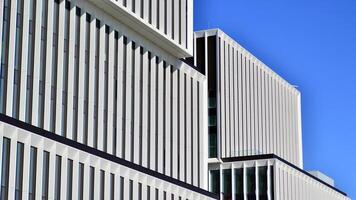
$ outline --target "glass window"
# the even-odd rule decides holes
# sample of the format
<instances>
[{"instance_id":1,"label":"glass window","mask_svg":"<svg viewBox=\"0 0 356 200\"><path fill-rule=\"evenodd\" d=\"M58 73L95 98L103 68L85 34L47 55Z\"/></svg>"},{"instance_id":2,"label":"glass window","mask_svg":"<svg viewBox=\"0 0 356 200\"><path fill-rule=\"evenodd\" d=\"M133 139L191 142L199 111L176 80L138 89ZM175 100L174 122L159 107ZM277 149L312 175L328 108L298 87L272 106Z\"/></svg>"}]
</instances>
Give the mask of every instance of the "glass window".
<instances>
[{"instance_id":1,"label":"glass window","mask_svg":"<svg viewBox=\"0 0 356 200\"><path fill-rule=\"evenodd\" d=\"M123 43L124 43L122 51L123 57L122 55L123 60L122 63L123 61L122 77L124 78L122 88L122 93L121 95L123 96L121 106L122 104L122 113L125 113L126 111L126 97L125 99L126 93L126 78L127 52L128 39L124 35L123 39ZM125 139L126 141L126 118L125 114L123 114L122 119L122 141L121 148L122 146L121 153L121 157L124 158L125 158L126 152Z\"/></svg>"},{"instance_id":2,"label":"glass window","mask_svg":"<svg viewBox=\"0 0 356 200\"><path fill-rule=\"evenodd\" d=\"M150 186L147 186L147 200L150 200ZM123 196L121 196L121 199L123 199ZM122 191L122 190L121 189L121 191Z\"/></svg>"},{"instance_id":3,"label":"glass window","mask_svg":"<svg viewBox=\"0 0 356 200\"><path fill-rule=\"evenodd\" d=\"M159 191L156 187L155 192L155 199L158 200L159 200ZM131 187L132 189L131 181L130 179L130 187L131 185L130 189L130 193L132 194L132 190ZM131 196L130 200L133 200Z\"/></svg>"},{"instance_id":4,"label":"glass window","mask_svg":"<svg viewBox=\"0 0 356 200\"><path fill-rule=\"evenodd\" d=\"M269 189L268 189L271 196L270 195L270 200L274 200L274 167L272 166L270 166L270 177L269 182L270 180L270 185Z\"/></svg>"},{"instance_id":5,"label":"glass window","mask_svg":"<svg viewBox=\"0 0 356 200\"><path fill-rule=\"evenodd\" d=\"M258 179L259 185L258 183L259 199L262 200L266 200L268 199L267 192L267 166L260 166L262 167L258 167Z\"/></svg>"},{"instance_id":6,"label":"glass window","mask_svg":"<svg viewBox=\"0 0 356 200\"><path fill-rule=\"evenodd\" d=\"M84 124L83 127L83 131L84 137L83 135L84 144L87 144L88 142L88 112L89 92L89 58L90 38L90 27L91 17L87 12L86 17L86 21L85 40L85 81L84 88L85 86L84 93L84 111L83 115L84 115L83 120Z\"/></svg>"},{"instance_id":7,"label":"glass window","mask_svg":"<svg viewBox=\"0 0 356 200\"><path fill-rule=\"evenodd\" d=\"M33 43L35 35L34 33L35 21L35 0L30 0L29 4L30 10L29 14L29 18L28 47L28 52L27 69L27 73L26 94L26 115L25 120L27 123L31 123L32 119L32 98L33 92L32 94L33 88L33 80L34 52L34 45Z\"/></svg>"},{"instance_id":8,"label":"glass window","mask_svg":"<svg viewBox=\"0 0 356 200\"><path fill-rule=\"evenodd\" d=\"M149 20L148 20L151 25L152 23L152 0L148 0L149 3L147 4L149 5L148 8L148 16Z\"/></svg>"},{"instance_id":9,"label":"glass window","mask_svg":"<svg viewBox=\"0 0 356 200\"><path fill-rule=\"evenodd\" d=\"M61 158L62 160L61 156L56 155L55 173L55 189L54 198L55 200L59 200L61 199L60 195L61 181Z\"/></svg>"},{"instance_id":10,"label":"glass window","mask_svg":"<svg viewBox=\"0 0 356 200\"><path fill-rule=\"evenodd\" d=\"M172 33L171 38L172 39L174 40L175 38L174 39L175 35L175 25L176 27L175 22L175 1L179 1L177 0L172 0L171 4L172 6L171 11L172 15L171 13L172 18L171 25L172 23L171 28L172 28L171 33Z\"/></svg>"},{"instance_id":11,"label":"glass window","mask_svg":"<svg viewBox=\"0 0 356 200\"><path fill-rule=\"evenodd\" d=\"M10 0L6 0L2 2L4 3L3 17L3 22L2 20L3 25L2 44L2 49L0 71L0 113L4 113L5 112L6 90L6 82L8 59L8 53L9 37L8 39L9 31L10 9L10 5L11 1Z\"/></svg>"},{"instance_id":12,"label":"glass window","mask_svg":"<svg viewBox=\"0 0 356 200\"><path fill-rule=\"evenodd\" d=\"M246 168L247 178L247 200L256 200L256 180L255 171L255 167L249 167L251 168Z\"/></svg>"},{"instance_id":13,"label":"glass window","mask_svg":"<svg viewBox=\"0 0 356 200\"><path fill-rule=\"evenodd\" d=\"M72 126L73 140L77 141L77 137L78 117L78 98L79 78L79 48L80 34L84 34L80 32L80 21L81 9L77 7L76 6L75 29L75 41L74 60L74 72L73 79L74 77L73 94L73 111Z\"/></svg>"},{"instance_id":14,"label":"glass window","mask_svg":"<svg viewBox=\"0 0 356 200\"><path fill-rule=\"evenodd\" d=\"M167 23L168 19L167 12L167 0L164 0L164 14L163 18L164 22L164 34L167 34L167 25L168 27ZM141 5L143 5L142 3Z\"/></svg>"},{"instance_id":15,"label":"glass window","mask_svg":"<svg viewBox=\"0 0 356 200\"><path fill-rule=\"evenodd\" d=\"M62 89L62 97L61 120L61 124L62 136L66 137L67 133L67 101L68 95L67 97L68 85L68 80L67 82L68 76L68 66L69 58L68 53L69 49L69 33L70 15L69 11L71 7L71 3L69 1L65 1L65 16L64 22L65 20L64 32L64 36L63 65Z\"/></svg>"},{"instance_id":16,"label":"glass window","mask_svg":"<svg viewBox=\"0 0 356 200\"><path fill-rule=\"evenodd\" d=\"M21 47L22 39L22 26L23 14L23 0L17 0L17 14L16 25L15 46L15 56L14 75L14 79L13 106L13 116L14 118L18 118L19 106L20 77L21 71L21 57L22 45Z\"/></svg>"},{"instance_id":17,"label":"glass window","mask_svg":"<svg viewBox=\"0 0 356 200\"><path fill-rule=\"evenodd\" d=\"M99 46L100 26L100 21L98 20L96 20L96 25L95 44L95 65L94 72L95 76L94 79L94 131L94 137L93 141L94 145L94 148L97 148L98 142L98 102L99 96L98 98L99 72L99 52L100 44Z\"/></svg>"},{"instance_id":18,"label":"glass window","mask_svg":"<svg viewBox=\"0 0 356 200\"><path fill-rule=\"evenodd\" d=\"M231 169L226 169L224 170L223 171L223 199L226 200L231 200L232 198L232 184L231 173Z\"/></svg>"},{"instance_id":19,"label":"glass window","mask_svg":"<svg viewBox=\"0 0 356 200\"><path fill-rule=\"evenodd\" d=\"M78 198L79 200L83 200L83 196L84 184L84 165L83 163L79 163L78 181Z\"/></svg>"},{"instance_id":20,"label":"glass window","mask_svg":"<svg viewBox=\"0 0 356 200\"><path fill-rule=\"evenodd\" d=\"M125 188L124 183L124 177L120 177L120 199L124 199L124 186ZM148 191L149 193L149 189L148 187ZM149 198L149 195L148 196Z\"/></svg>"},{"instance_id":21,"label":"glass window","mask_svg":"<svg viewBox=\"0 0 356 200\"><path fill-rule=\"evenodd\" d=\"M131 9L134 14L136 11L136 4L135 0L132 0Z\"/></svg>"},{"instance_id":22,"label":"glass window","mask_svg":"<svg viewBox=\"0 0 356 200\"><path fill-rule=\"evenodd\" d=\"M183 20L182 19L182 1L187 1L185 0L179 0L178 5L178 39L180 46L182 43L182 25L184 22L188 22ZM197 50L197 54L198 52L200 50ZM187 4L187 2L184 3ZM205 74L204 72L203 74Z\"/></svg>"},{"instance_id":23,"label":"glass window","mask_svg":"<svg viewBox=\"0 0 356 200\"><path fill-rule=\"evenodd\" d=\"M131 146L130 153L131 157L129 161L134 162L134 147L135 149L134 140L135 135L134 128L134 121L135 115L134 117L135 110L134 112L135 107L134 103L135 95L135 90L134 83L135 77L134 77L136 65L135 62L135 53L136 43L132 41L131 44L131 76L129 79L129 80L131 79L131 89L132 87L131 98L131 135L129 132L130 140L131 144L129 145ZM128 103L127 105L129 105ZM164 164L164 161L163 162Z\"/></svg>"},{"instance_id":24,"label":"glass window","mask_svg":"<svg viewBox=\"0 0 356 200\"><path fill-rule=\"evenodd\" d=\"M105 172L104 170L100 170L100 199L104 199L105 195Z\"/></svg>"},{"instance_id":25,"label":"glass window","mask_svg":"<svg viewBox=\"0 0 356 200\"><path fill-rule=\"evenodd\" d=\"M22 195L23 177L23 168L24 150L24 144L19 142L17 144L17 149L16 166L16 177L15 196L15 200L19 200L22 199Z\"/></svg>"},{"instance_id":26,"label":"glass window","mask_svg":"<svg viewBox=\"0 0 356 200\"><path fill-rule=\"evenodd\" d=\"M217 71L216 73L217 67L216 68L217 60L217 37L215 36L209 36L208 39L208 47L207 51L208 55L207 57L208 71L208 85L209 97L216 97L217 83Z\"/></svg>"},{"instance_id":27,"label":"glass window","mask_svg":"<svg viewBox=\"0 0 356 200\"><path fill-rule=\"evenodd\" d=\"M205 74L205 38L203 37L196 39L196 55L197 65L198 71L202 73L203 74Z\"/></svg>"},{"instance_id":28,"label":"glass window","mask_svg":"<svg viewBox=\"0 0 356 200\"><path fill-rule=\"evenodd\" d=\"M110 174L110 194L111 198L109 199L114 200L115 198L115 176L114 174ZM142 199L142 183L139 188L139 199Z\"/></svg>"},{"instance_id":29,"label":"glass window","mask_svg":"<svg viewBox=\"0 0 356 200\"><path fill-rule=\"evenodd\" d=\"M103 133L103 137L104 149L103 147L104 152L107 152L108 136L108 82L109 78L108 74L109 54L109 28L110 30L109 26L105 25L105 49L104 68L104 111L103 124L104 128Z\"/></svg>"},{"instance_id":30,"label":"glass window","mask_svg":"<svg viewBox=\"0 0 356 200\"><path fill-rule=\"evenodd\" d=\"M10 139L6 138L3 139L2 160L1 179L1 195L0 193L1 200L5 200L8 199L9 181L9 173L10 155Z\"/></svg>"},{"instance_id":31,"label":"glass window","mask_svg":"<svg viewBox=\"0 0 356 200\"><path fill-rule=\"evenodd\" d=\"M216 98L214 97L209 97L208 100L208 104L209 108L216 108Z\"/></svg>"},{"instance_id":32,"label":"glass window","mask_svg":"<svg viewBox=\"0 0 356 200\"><path fill-rule=\"evenodd\" d=\"M158 6L155 8L156 12L156 28L159 29L160 29L160 1L158 1L156 6Z\"/></svg>"},{"instance_id":33,"label":"glass window","mask_svg":"<svg viewBox=\"0 0 356 200\"><path fill-rule=\"evenodd\" d=\"M188 29L189 31L188 27L188 23L189 19L188 21L189 16L188 7L189 4L187 0L184 1L186 1L185 4L185 31L186 29L185 34L185 47L188 48L188 34L189 32Z\"/></svg>"},{"instance_id":34,"label":"glass window","mask_svg":"<svg viewBox=\"0 0 356 200\"><path fill-rule=\"evenodd\" d=\"M211 126L216 126L217 124L216 116L209 116L208 119L209 117L209 121L208 125Z\"/></svg>"},{"instance_id":35,"label":"glass window","mask_svg":"<svg viewBox=\"0 0 356 200\"><path fill-rule=\"evenodd\" d=\"M29 181L29 200L34 200L36 195L36 177L37 159L37 149L35 147L31 147L30 152L30 169L29 174L30 172Z\"/></svg>"},{"instance_id":36,"label":"glass window","mask_svg":"<svg viewBox=\"0 0 356 200\"><path fill-rule=\"evenodd\" d=\"M212 158L217 157L217 136L216 132L213 132L209 131L209 158Z\"/></svg>"},{"instance_id":37,"label":"glass window","mask_svg":"<svg viewBox=\"0 0 356 200\"><path fill-rule=\"evenodd\" d=\"M49 156L50 156L49 152L47 152L45 151L43 155L43 163L42 185L42 198L43 200L47 200L48 198L48 194L49 176Z\"/></svg>"},{"instance_id":38,"label":"glass window","mask_svg":"<svg viewBox=\"0 0 356 200\"><path fill-rule=\"evenodd\" d=\"M219 194L220 192L220 171L218 170L214 170L210 171L210 191L216 194Z\"/></svg>"},{"instance_id":39,"label":"glass window","mask_svg":"<svg viewBox=\"0 0 356 200\"><path fill-rule=\"evenodd\" d=\"M89 191L90 193L89 198L90 200L94 200L94 184L95 176L93 175L95 175L94 171L95 173L94 167L91 166L90 169L90 180Z\"/></svg>"},{"instance_id":40,"label":"glass window","mask_svg":"<svg viewBox=\"0 0 356 200\"><path fill-rule=\"evenodd\" d=\"M43 128L44 122L44 109L45 89L45 73L46 57L47 29L47 10L47 5L48 1L42 1L42 5L41 26L41 32L40 61L40 65L39 90L38 114L39 118L38 119L38 126L42 128Z\"/></svg>"},{"instance_id":41,"label":"glass window","mask_svg":"<svg viewBox=\"0 0 356 200\"><path fill-rule=\"evenodd\" d=\"M51 89L51 94L50 115L50 130L51 132L55 132L56 111L56 100L57 80L57 71L58 51L58 35L59 7L59 3L56 1L54 1L53 10L53 33L52 54L52 60Z\"/></svg>"},{"instance_id":42,"label":"glass window","mask_svg":"<svg viewBox=\"0 0 356 200\"><path fill-rule=\"evenodd\" d=\"M243 200L244 198L244 192L243 189L244 191L243 175L244 177L243 172L243 168L238 168L240 169L235 169L235 199L238 200Z\"/></svg>"},{"instance_id":43,"label":"glass window","mask_svg":"<svg viewBox=\"0 0 356 200\"><path fill-rule=\"evenodd\" d=\"M118 82L117 78L118 68L118 33L119 32L115 31L114 50L114 95L113 99L114 103L113 114L113 130L112 149L112 153L113 155L117 155L117 150L116 152L117 146L117 107L118 87Z\"/></svg>"},{"instance_id":44,"label":"glass window","mask_svg":"<svg viewBox=\"0 0 356 200\"><path fill-rule=\"evenodd\" d=\"M73 161L69 159L68 158L67 167L67 200L71 200L72 199L72 195L73 181Z\"/></svg>"},{"instance_id":45,"label":"glass window","mask_svg":"<svg viewBox=\"0 0 356 200\"><path fill-rule=\"evenodd\" d=\"M129 200L133 200L133 180L129 180ZM157 196L158 193L158 191L156 188L156 199L159 199L157 198L158 194Z\"/></svg>"}]
</instances>

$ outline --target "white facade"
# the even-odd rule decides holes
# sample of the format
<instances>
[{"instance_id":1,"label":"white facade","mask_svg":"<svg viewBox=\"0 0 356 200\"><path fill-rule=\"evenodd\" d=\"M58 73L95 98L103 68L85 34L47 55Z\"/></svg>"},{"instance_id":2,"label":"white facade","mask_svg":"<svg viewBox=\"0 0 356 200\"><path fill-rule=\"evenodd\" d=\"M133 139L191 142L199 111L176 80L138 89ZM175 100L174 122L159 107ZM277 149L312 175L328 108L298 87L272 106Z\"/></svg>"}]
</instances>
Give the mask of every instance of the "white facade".
<instances>
[{"instance_id":1,"label":"white facade","mask_svg":"<svg viewBox=\"0 0 356 200\"><path fill-rule=\"evenodd\" d=\"M227 35L218 29L201 31L195 33L195 63L204 67L207 71L209 96L209 100L217 103L209 103L209 109L213 111L216 109L216 113L209 116L211 118L216 118L216 124L209 124L209 126L216 126L217 142L217 157L219 158L254 155L273 153L302 168L303 165L302 150L301 115L300 108L301 101L300 92L273 71ZM214 55L217 59L211 59Z\"/></svg>"},{"instance_id":2,"label":"white facade","mask_svg":"<svg viewBox=\"0 0 356 200\"><path fill-rule=\"evenodd\" d=\"M346 196L346 194L340 192L326 183L319 180L315 180L313 177L305 175L305 174L280 161L276 161L275 165L276 169L276 189L277 199L296 199L315 200L313 199L337 200L335 199L349 200L350 198Z\"/></svg>"},{"instance_id":3,"label":"white facade","mask_svg":"<svg viewBox=\"0 0 356 200\"><path fill-rule=\"evenodd\" d=\"M181 56L191 55L192 45L192 1L186 0L149 1L127 0L125 9L121 1L104 1L98 6L98 1L54 0L6 0L0 2L1 65L0 100L0 113L68 139L98 150L104 153L127 161L176 180L181 184L192 187L207 188L207 152L207 143L204 139L206 119L205 76L180 60ZM11 139L11 145L21 141L28 148L32 146L39 148L37 160L41 166L43 150L49 151L51 156L56 156L51 149L62 145L63 149L56 154L67 158L71 153L77 154L78 148L68 150L68 146L54 142L41 142L37 145L36 141L48 141L37 135L33 141L31 133L17 135L17 128L10 131L2 129L0 134ZM8 173L10 180L3 176L8 194L13 195L13 180L16 171L12 168ZM150 188L158 187L160 193L167 187L173 187L176 200L180 194L178 187L163 182ZM140 2L145 4L143 8L144 18L138 17L138 13L129 11L134 3L140 11ZM105 177L111 173L118 177L124 175L113 170L107 170L100 165L94 170L105 169ZM137 181L150 179L149 175L141 174L132 169ZM109 9L105 9L104 4L127 15L127 18L121 18ZM206 199L214 197L211 193L197 192L199 198ZM28 192L28 182L35 179L30 178L23 182L23 192ZM41 194L41 184L36 184L36 196ZM100 158L107 165L121 166ZM79 160L73 157L73 165L78 165ZM16 166L16 160L10 160L10 166ZM28 168L30 163L24 162L24 170ZM157 21L167 24L157 27ZM196 199L193 193L186 198ZM148 13L153 18L147 23ZM94 163L83 162L86 167ZM65 158L62 168L67 168ZM142 32L134 28L139 25ZM51 162L50 173L54 173ZM125 184L125 194L129 186ZM15 155L11 150L11 159ZM153 182L159 182L156 176ZM161 2L168 2L165 7ZM167 34L163 29L167 26ZM87 152L85 156L92 158ZM152 33L146 33L149 28ZM132 21L133 16L138 19ZM43 176L38 173L38 178Z\"/></svg>"},{"instance_id":4,"label":"white facade","mask_svg":"<svg viewBox=\"0 0 356 200\"><path fill-rule=\"evenodd\" d=\"M143 37L147 38L161 48L179 58L191 56L193 52L193 0L103 0L99 1L95 0L88 0L111 15L116 19L121 21L131 29L137 32ZM78 0L81 3L86 1L84 0Z\"/></svg>"},{"instance_id":5,"label":"white facade","mask_svg":"<svg viewBox=\"0 0 356 200\"><path fill-rule=\"evenodd\" d=\"M233 195L236 182L232 181L230 187L220 187L211 193L211 171L218 169L219 183L225 180L223 173L226 169L245 168L252 164L264 167L247 173L259 177L259 170L265 179L262 183L256 178L256 186L266 183L265 190L250 190L243 178L242 199L289 199L349 199L342 193L319 180L309 176L302 171L302 146L299 92L220 30L212 30L193 33L193 0L1 0L0 5L0 157L0 200L11 199L57 199L184 200L208 200L231 197L225 195L225 189L230 188ZM271 154L275 154L287 160L277 159L230 161L241 156ZM216 136L215 156L210 156L208 143L214 125ZM304 183L305 188L299 188L299 184ZM195 58L191 67L191 55ZM290 172L291 176L282 175ZM235 178L234 170L230 170Z\"/></svg>"},{"instance_id":6,"label":"white facade","mask_svg":"<svg viewBox=\"0 0 356 200\"><path fill-rule=\"evenodd\" d=\"M18 121L5 116L1 114L0 131L0 154L2 162L2 178L1 199L89 199L118 199L122 200L137 199L170 199L209 200L216 199L215 195L197 187L195 187L165 175L161 174L95 149L72 141ZM6 182L2 181L5 176Z\"/></svg>"}]
</instances>

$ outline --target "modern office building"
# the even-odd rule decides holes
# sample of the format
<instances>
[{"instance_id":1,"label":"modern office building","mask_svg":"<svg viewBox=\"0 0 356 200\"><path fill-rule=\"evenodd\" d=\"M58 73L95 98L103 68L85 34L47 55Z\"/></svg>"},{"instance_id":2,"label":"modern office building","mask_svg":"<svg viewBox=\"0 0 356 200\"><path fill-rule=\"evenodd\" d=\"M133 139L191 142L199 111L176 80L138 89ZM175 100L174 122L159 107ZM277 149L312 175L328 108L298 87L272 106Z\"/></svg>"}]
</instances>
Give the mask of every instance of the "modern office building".
<instances>
[{"instance_id":1,"label":"modern office building","mask_svg":"<svg viewBox=\"0 0 356 200\"><path fill-rule=\"evenodd\" d=\"M15 199L55 199L104 200L108 199L131 200L169 200L262 199L348 199L342 192L303 171L301 142L300 101L299 92L220 31L208 31L193 33L193 0L1 0L0 5L0 58L0 177L1 183L0 200Z\"/></svg>"},{"instance_id":2,"label":"modern office building","mask_svg":"<svg viewBox=\"0 0 356 200\"><path fill-rule=\"evenodd\" d=\"M199 66L205 66L207 70L209 103L209 158L218 158L268 154L272 153L281 157L298 166L302 167L302 144L300 114L300 93L292 86L270 69L222 31L217 29L211 30L196 32L196 64Z\"/></svg>"},{"instance_id":3,"label":"modern office building","mask_svg":"<svg viewBox=\"0 0 356 200\"><path fill-rule=\"evenodd\" d=\"M208 152L209 190L219 195L221 199L228 200L232 199L259 200L315 200L323 199L334 200L349 199L343 192L335 188L330 180L317 175L313 175L303 170L301 119L301 97L300 92L245 49L225 33L218 29L199 31L195 33L195 48L193 62L201 71L205 71L208 81L208 132L209 148Z\"/></svg>"},{"instance_id":4,"label":"modern office building","mask_svg":"<svg viewBox=\"0 0 356 200\"><path fill-rule=\"evenodd\" d=\"M193 51L193 0L91 0L0 0L1 32L0 133L1 199L162 199L216 199L216 195L204 190L207 186L207 150L207 143L204 139L206 113L205 84L205 76L179 59L191 56Z\"/></svg>"}]
</instances>

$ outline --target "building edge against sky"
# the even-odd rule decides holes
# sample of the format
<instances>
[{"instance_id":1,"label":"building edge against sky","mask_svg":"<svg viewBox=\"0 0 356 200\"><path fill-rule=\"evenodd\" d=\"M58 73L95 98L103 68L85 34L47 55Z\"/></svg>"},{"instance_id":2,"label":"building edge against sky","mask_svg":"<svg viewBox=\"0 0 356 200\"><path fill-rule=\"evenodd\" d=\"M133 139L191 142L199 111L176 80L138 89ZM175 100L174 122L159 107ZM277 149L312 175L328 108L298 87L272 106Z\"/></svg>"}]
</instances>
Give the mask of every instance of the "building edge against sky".
<instances>
[{"instance_id":1,"label":"building edge against sky","mask_svg":"<svg viewBox=\"0 0 356 200\"><path fill-rule=\"evenodd\" d=\"M216 121L216 124L209 124L210 131L209 135L217 133L217 155L212 157L222 158L227 157L246 156L262 154L276 154L303 169L302 146L301 109L300 92L236 42L226 34L217 28L212 30L200 31L195 32L195 45L196 49L195 62L196 66L205 66L208 79L209 107L209 113L214 113L208 116L211 122Z\"/></svg>"},{"instance_id":2,"label":"building edge against sky","mask_svg":"<svg viewBox=\"0 0 356 200\"><path fill-rule=\"evenodd\" d=\"M195 31L194 52L194 59L190 58L190 62L194 63L208 77L208 111L209 117L208 122L209 158L208 162L209 168L209 190L220 195L221 199L327 199L349 199L346 194L334 187L331 181L323 176L313 175L303 170L302 132L301 123L301 95L299 91L236 42L221 30L217 29Z\"/></svg>"},{"instance_id":3,"label":"building edge against sky","mask_svg":"<svg viewBox=\"0 0 356 200\"><path fill-rule=\"evenodd\" d=\"M263 83L244 75L226 82L227 70L237 73L228 63L234 63L234 56L228 57L229 48L239 45L225 35L223 39L228 39L222 52L217 50L215 56L206 56L202 65L201 55L205 55L208 48L201 51L193 33L193 0L105 0L101 1L89 0L5 0L0 2L0 55L1 59L0 78L0 174L1 186L0 199L153 199L162 200L166 199L183 200L237 199L242 197L246 199L348 199L345 194L302 170L300 106L300 93L264 65L260 70L268 81L269 90L258 90L262 93L282 94L283 98L261 101L250 89ZM219 142L216 148L217 156L209 156L209 135L211 127L211 105L219 105L219 110L215 110ZM220 91L230 91L232 95L226 96L227 92L216 92L218 103L214 104L208 99L211 80L209 73L211 60L215 59ZM263 113L280 113L272 115L273 121L254 112L248 112L254 102L264 102L266 106ZM240 90L246 98L239 104L232 89ZM219 178L219 187L213 191L212 173ZM238 131L232 120L237 118L244 128ZM245 62L240 67L245 74L252 72ZM261 132L255 127L268 127L271 132ZM244 56L261 64L244 50ZM234 105L242 112L228 112ZM235 87L238 81L250 87ZM253 126L255 118L262 126ZM218 70L220 65L224 68L225 75ZM216 48L223 43L216 41ZM287 110L289 115L283 113Z\"/></svg>"}]
</instances>

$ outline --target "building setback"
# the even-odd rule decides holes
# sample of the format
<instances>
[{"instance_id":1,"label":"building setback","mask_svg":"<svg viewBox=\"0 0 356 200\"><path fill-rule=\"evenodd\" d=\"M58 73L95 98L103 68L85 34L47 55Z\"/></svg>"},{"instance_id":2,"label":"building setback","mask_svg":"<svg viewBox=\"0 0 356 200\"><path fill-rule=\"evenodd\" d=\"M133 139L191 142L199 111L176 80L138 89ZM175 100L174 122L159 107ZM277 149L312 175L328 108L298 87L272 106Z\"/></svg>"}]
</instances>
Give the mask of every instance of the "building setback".
<instances>
[{"instance_id":1,"label":"building setback","mask_svg":"<svg viewBox=\"0 0 356 200\"><path fill-rule=\"evenodd\" d=\"M228 200L232 199L285 200L305 200L326 199L330 200L343 199L349 199L345 194L328 183L308 173L303 170L301 118L301 99L300 92L222 31L218 29L214 29L195 32L195 44L194 59L189 58L200 70L206 72L208 89L208 137L209 145L208 152L209 190L219 195L221 199Z\"/></svg>"},{"instance_id":2,"label":"building setback","mask_svg":"<svg viewBox=\"0 0 356 200\"><path fill-rule=\"evenodd\" d=\"M244 156L273 153L281 157L298 166L302 167L302 153L300 111L300 94L297 90L227 35L220 30L216 29L214 30L200 31L195 33L196 39L196 64L200 66L204 65L207 70L208 83L209 113L209 139L210 143L209 154L209 158L218 158Z\"/></svg>"},{"instance_id":3,"label":"building setback","mask_svg":"<svg viewBox=\"0 0 356 200\"><path fill-rule=\"evenodd\" d=\"M193 0L2 0L0 4L0 160L1 200L14 199L83 199L156 200L269 199L325 199L330 200L349 199L344 193L303 171L300 107L300 93L218 29L193 33Z\"/></svg>"}]
</instances>

